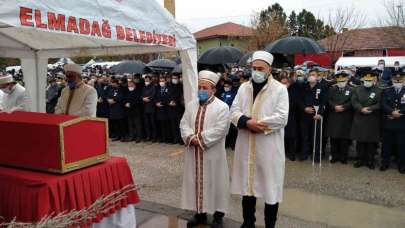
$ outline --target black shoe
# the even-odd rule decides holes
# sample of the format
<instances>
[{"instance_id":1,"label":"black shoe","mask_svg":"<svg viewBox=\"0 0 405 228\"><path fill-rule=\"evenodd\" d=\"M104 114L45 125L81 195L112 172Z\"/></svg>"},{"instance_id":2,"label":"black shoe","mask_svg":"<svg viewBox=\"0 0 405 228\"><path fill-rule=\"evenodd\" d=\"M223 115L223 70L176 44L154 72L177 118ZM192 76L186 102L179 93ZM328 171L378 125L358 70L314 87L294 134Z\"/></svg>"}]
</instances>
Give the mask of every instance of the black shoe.
<instances>
[{"instance_id":1,"label":"black shoe","mask_svg":"<svg viewBox=\"0 0 405 228\"><path fill-rule=\"evenodd\" d=\"M340 162L343 164L348 164L347 160L341 160Z\"/></svg>"},{"instance_id":2,"label":"black shoe","mask_svg":"<svg viewBox=\"0 0 405 228\"><path fill-rule=\"evenodd\" d=\"M374 163L370 163L366 166L371 170L374 170L375 168L375 167Z\"/></svg>"},{"instance_id":3,"label":"black shoe","mask_svg":"<svg viewBox=\"0 0 405 228\"><path fill-rule=\"evenodd\" d=\"M401 174L405 174L405 167L401 167L400 169L399 167L399 171Z\"/></svg>"},{"instance_id":4,"label":"black shoe","mask_svg":"<svg viewBox=\"0 0 405 228\"><path fill-rule=\"evenodd\" d=\"M221 212L215 212L213 216L214 217L213 221L211 225L211 228L223 228L223 218L225 214Z\"/></svg>"},{"instance_id":5,"label":"black shoe","mask_svg":"<svg viewBox=\"0 0 405 228\"><path fill-rule=\"evenodd\" d=\"M338 160L333 158L333 159L330 160L330 163L334 164L338 162Z\"/></svg>"},{"instance_id":6,"label":"black shoe","mask_svg":"<svg viewBox=\"0 0 405 228\"><path fill-rule=\"evenodd\" d=\"M113 138L112 140L113 142L120 141L120 138Z\"/></svg>"},{"instance_id":7,"label":"black shoe","mask_svg":"<svg viewBox=\"0 0 405 228\"><path fill-rule=\"evenodd\" d=\"M253 224L247 224L243 223L240 228L255 228L255 225Z\"/></svg>"},{"instance_id":8,"label":"black shoe","mask_svg":"<svg viewBox=\"0 0 405 228\"><path fill-rule=\"evenodd\" d=\"M365 165L362 163L364 162L358 161L355 163L354 164L354 168L359 168Z\"/></svg>"},{"instance_id":9,"label":"black shoe","mask_svg":"<svg viewBox=\"0 0 405 228\"><path fill-rule=\"evenodd\" d=\"M199 225L206 225L207 223L207 216L204 212L203 214L195 214L193 218L187 222L187 227L195 227Z\"/></svg>"},{"instance_id":10,"label":"black shoe","mask_svg":"<svg viewBox=\"0 0 405 228\"><path fill-rule=\"evenodd\" d=\"M136 143L140 143L142 140L138 138L137 140L136 138Z\"/></svg>"},{"instance_id":11,"label":"black shoe","mask_svg":"<svg viewBox=\"0 0 405 228\"><path fill-rule=\"evenodd\" d=\"M383 172L384 171L388 170L389 169L389 165L387 164L383 164L381 165L379 170Z\"/></svg>"},{"instance_id":12,"label":"black shoe","mask_svg":"<svg viewBox=\"0 0 405 228\"><path fill-rule=\"evenodd\" d=\"M294 155L290 155L286 157L291 161L295 161L296 159Z\"/></svg>"},{"instance_id":13,"label":"black shoe","mask_svg":"<svg viewBox=\"0 0 405 228\"><path fill-rule=\"evenodd\" d=\"M308 160L308 156L300 156L299 159L299 161L304 161Z\"/></svg>"}]
</instances>

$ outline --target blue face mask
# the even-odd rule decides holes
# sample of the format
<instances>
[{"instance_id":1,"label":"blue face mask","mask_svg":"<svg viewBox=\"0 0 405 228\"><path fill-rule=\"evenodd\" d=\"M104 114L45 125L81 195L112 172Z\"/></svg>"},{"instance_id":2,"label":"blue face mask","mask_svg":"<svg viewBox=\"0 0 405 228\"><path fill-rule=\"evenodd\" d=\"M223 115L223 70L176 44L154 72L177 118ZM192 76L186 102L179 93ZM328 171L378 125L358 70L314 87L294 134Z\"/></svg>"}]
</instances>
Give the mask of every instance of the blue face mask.
<instances>
[{"instance_id":1,"label":"blue face mask","mask_svg":"<svg viewBox=\"0 0 405 228\"><path fill-rule=\"evenodd\" d=\"M72 82L68 82L68 87L71 89L75 89L77 85L78 84L74 81Z\"/></svg>"},{"instance_id":2,"label":"blue face mask","mask_svg":"<svg viewBox=\"0 0 405 228\"><path fill-rule=\"evenodd\" d=\"M200 102L205 102L209 99L209 95L208 91L204 90L199 90L198 93L198 98Z\"/></svg>"}]
</instances>

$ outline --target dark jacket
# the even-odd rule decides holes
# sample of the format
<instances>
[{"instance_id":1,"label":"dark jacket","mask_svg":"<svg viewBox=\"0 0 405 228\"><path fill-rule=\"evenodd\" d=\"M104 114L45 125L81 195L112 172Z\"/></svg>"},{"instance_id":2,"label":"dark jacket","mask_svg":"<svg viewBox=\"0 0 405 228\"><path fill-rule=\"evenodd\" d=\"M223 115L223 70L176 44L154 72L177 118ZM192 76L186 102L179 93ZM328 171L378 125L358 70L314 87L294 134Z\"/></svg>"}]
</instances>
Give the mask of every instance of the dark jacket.
<instances>
[{"instance_id":1,"label":"dark jacket","mask_svg":"<svg viewBox=\"0 0 405 228\"><path fill-rule=\"evenodd\" d=\"M141 115L143 112L142 90L141 88L140 88L136 88L132 91L129 91L128 89L127 95L125 98L124 104L129 103L130 105L130 107L125 107L125 111L126 111L128 116L131 115Z\"/></svg>"},{"instance_id":2,"label":"dark jacket","mask_svg":"<svg viewBox=\"0 0 405 228\"><path fill-rule=\"evenodd\" d=\"M168 108L170 117L181 117L183 113L183 108L182 104L183 96L183 88L181 84L175 84L177 85L173 85L169 86L169 91L170 101L173 101L175 104L175 106L169 106Z\"/></svg>"},{"instance_id":3,"label":"dark jacket","mask_svg":"<svg viewBox=\"0 0 405 228\"><path fill-rule=\"evenodd\" d=\"M167 120L169 116L168 117L169 105L171 98L169 93L169 89L167 86L163 87L158 86L157 89L156 95L154 100L154 104L160 103L163 106L161 107L156 106L156 118L159 120Z\"/></svg>"},{"instance_id":4,"label":"dark jacket","mask_svg":"<svg viewBox=\"0 0 405 228\"><path fill-rule=\"evenodd\" d=\"M121 119L125 118L124 105L124 100L125 98L122 89L118 88L111 88L110 93L109 91L108 99L112 99L116 102L114 104L110 104L110 113L109 118L113 120Z\"/></svg>"},{"instance_id":5,"label":"dark jacket","mask_svg":"<svg viewBox=\"0 0 405 228\"><path fill-rule=\"evenodd\" d=\"M151 84L142 88L142 98L149 98L151 102L147 102L143 101L144 105L144 113L147 114L151 114L155 113L155 104L154 100L156 95L157 87Z\"/></svg>"},{"instance_id":6,"label":"dark jacket","mask_svg":"<svg viewBox=\"0 0 405 228\"><path fill-rule=\"evenodd\" d=\"M289 102L289 111L288 122L285 128L285 137L288 138L296 138L297 134L297 128L298 122L297 124L298 119L299 109L300 89L299 85L297 84L293 84L288 88Z\"/></svg>"},{"instance_id":7,"label":"dark jacket","mask_svg":"<svg viewBox=\"0 0 405 228\"><path fill-rule=\"evenodd\" d=\"M327 124L327 135L332 138L337 138L350 139L350 133L352 125L353 115L352 101L352 97L354 89L348 86L342 89L340 89L336 86L330 88L329 92L328 101L329 114ZM335 112L335 106L343 106L344 110L343 112Z\"/></svg>"},{"instance_id":8,"label":"dark jacket","mask_svg":"<svg viewBox=\"0 0 405 228\"><path fill-rule=\"evenodd\" d=\"M238 91L232 90L231 90L227 92L225 91L221 94L220 99L224 102L230 107L231 107L234 100L236 96L237 92Z\"/></svg>"},{"instance_id":9,"label":"dark jacket","mask_svg":"<svg viewBox=\"0 0 405 228\"><path fill-rule=\"evenodd\" d=\"M390 130L401 131L405 131L405 88L402 88L402 89L399 94L396 92L395 88L390 88L385 90L383 96L382 101L382 105L384 116L384 129ZM397 119L390 119L389 117L392 113L392 112L398 109L400 113L404 115L399 118Z\"/></svg>"},{"instance_id":10,"label":"dark jacket","mask_svg":"<svg viewBox=\"0 0 405 228\"><path fill-rule=\"evenodd\" d=\"M375 86L368 88L361 86L356 88L353 94L352 99L352 105L355 112L351 131L351 135L352 139L362 142L380 142L380 125L381 117L380 119L381 100L382 90ZM361 113L361 109L365 107L369 107L373 113L370 114L365 114Z\"/></svg>"},{"instance_id":11,"label":"dark jacket","mask_svg":"<svg viewBox=\"0 0 405 228\"><path fill-rule=\"evenodd\" d=\"M110 106L107 101L109 95L111 90L111 87L107 85L99 84L96 86L96 90L98 95L99 100L101 97L101 102L98 102L97 105L97 117L108 118L109 116L109 112Z\"/></svg>"},{"instance_id":12,"label":"dark jacket","mask_svg":"<svg viewBox=\"0 0 405 228\"><path fill-rule=\"evenodd\" d=\"M301 98L299 103L300 109L300 110L303 114L302 119L302 121L308 122L309 121L314 121L313 118L314 114L309 114L305 112L305 108L308 107L312 107L317 106L319 107L318 114L319 114L323 116L326 110L327 98L327 89L322 86L322 85L318 83L312 88L310 87L309 83L308 83L303 86L303 88L301 94Z\"/></svg>"}]
</instances>

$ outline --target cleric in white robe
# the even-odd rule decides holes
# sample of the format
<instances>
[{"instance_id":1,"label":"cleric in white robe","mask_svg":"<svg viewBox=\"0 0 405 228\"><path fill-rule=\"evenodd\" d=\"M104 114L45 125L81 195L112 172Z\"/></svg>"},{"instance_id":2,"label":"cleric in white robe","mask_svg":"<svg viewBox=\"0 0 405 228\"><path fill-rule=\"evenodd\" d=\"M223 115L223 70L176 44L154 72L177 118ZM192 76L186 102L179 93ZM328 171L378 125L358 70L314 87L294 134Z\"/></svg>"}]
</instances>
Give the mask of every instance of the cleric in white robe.
<instances>
[{"instance_id":1,"label":"cleric in white robe","mask_svg":"<svg viewBox=\"0 0 405 228\"><path fill-rule=\"evenodd\" d=\"M0 89L3 93L0 106L0 112L4 112L11 113L17 111L24 111L28 112L31 111L32 101L30 96L27 90L22 86L16 82L14 80L12 75L6 75L4 76L0 76Z\"/></svg>"},{"instance_id":2,"label":"cleric in white robe","mask_svg":"<svg viewBox=\"0 0 405 228\"><path fill-rule=\"evenodd\" d=\"M264 198L265 202L265 219L266 227L274 227L277 219L278 203L282 202L285 165L284 134L284 128L288 122L289 101L287 89L285 86L273 78L271 74L273 57L270 53L263 51L257 51L252 56L252 81L242 84L233 103L231 110L231 115L232 123L239 128L236 146L233 167L231 189L231 193L243 196L242 202L244 222L244 227L254 227L255 220L255 213L256 197Z\"/></svg>"},{"instance_id":3,"label":"cleric in white robe","mask_svg":"<svg viewBox=\"0 0 405 228\"><path fill-rule=\"evenodd\" d=\"M188 223L188 227L191 227L208 222L206 213L214 213L214 219L212 227L222 227L222 219L228 208L228 201L230 196L229 189L229 178L228 167L225 148L225 139L229 128L230 120L230 114L228 106L223 102L215 97L215 87L219 79L218 75L210 71L200 71L199 76L198 88L199 86L198 100L192 101L186 106L185 113L180 123L181 135L186 145L183 182L182 195L182 208L198 212Z\"/></svg>"},{"instance_id":4,"label":"cleric in white robe","mask_svg":"<svg viewBox=\"0 0 405 228\"><path fill-rule=\"evenodd\" d=\"M85 84L82 80L82 69L80 65L74 64L65 64L64 69L68 84L68 86L62 90L61 95L59 99L55 108L55 114L61 114L77 116L84 117L96 117L97 103L97 94L96 90L92 87Z\"/></svg>"}]
</instances>

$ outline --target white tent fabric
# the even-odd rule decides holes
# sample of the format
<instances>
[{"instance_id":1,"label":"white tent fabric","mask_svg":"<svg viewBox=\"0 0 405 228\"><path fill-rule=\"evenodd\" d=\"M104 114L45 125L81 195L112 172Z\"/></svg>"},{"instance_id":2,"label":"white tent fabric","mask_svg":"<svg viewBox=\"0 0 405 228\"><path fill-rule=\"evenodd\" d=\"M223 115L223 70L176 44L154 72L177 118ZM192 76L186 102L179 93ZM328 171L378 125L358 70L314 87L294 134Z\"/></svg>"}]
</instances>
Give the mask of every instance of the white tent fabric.
<instances>
[{"instance_id":1,"label":"white tent fabric","mask_svg":"<svg viewBox=\"0 0 405 228\"><path fill-rule=\"evenodd\" d=\"M48 58L59 58L81 56L116 55L139 54L172 51L180 51L183 65L184 85L184 91L186 103L196 96L197 84L197 55L195 39L188 29L176 22L169 12L167 11L155 1L131 0L76 0L68 1L64 0L42 1L0 0L0 57L21 58L22 66L27 87L33 98L33 110L45 112L45 92Z\"/></svg>"},{"instance_id":2,"label":"white tent fabric","mask_svg":"<svg viewBox=\"0 0 405 228\"><path fill-rule=\"evenodd\" d=\"M394 67L395 60L400 62L400 64L405 65L405 57L342 57L340 58L339 58L335 65L335 70L337 70L344 67L356 66L357 67L377 67L378 61L382 59L383 60L385 60L385 65L388 67Z\"/></svg>"}]
</instances>

